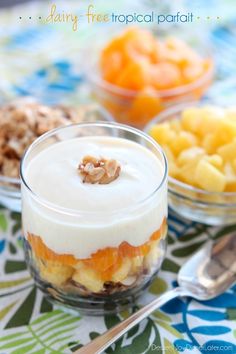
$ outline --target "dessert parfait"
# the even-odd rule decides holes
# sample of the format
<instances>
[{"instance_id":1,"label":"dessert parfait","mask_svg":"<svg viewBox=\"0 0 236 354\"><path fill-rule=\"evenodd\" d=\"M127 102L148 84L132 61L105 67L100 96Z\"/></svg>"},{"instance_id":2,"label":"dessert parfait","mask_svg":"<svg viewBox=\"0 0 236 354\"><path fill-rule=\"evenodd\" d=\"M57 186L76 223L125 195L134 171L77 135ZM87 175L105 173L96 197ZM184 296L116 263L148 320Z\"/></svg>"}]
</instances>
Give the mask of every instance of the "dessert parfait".
<instances>
[{"instance_id":1,"label":"dessert parfait","mask_svg":"<svg viewBox=\"0 0 236 354\"><path fill-rule=\"evenodd\" d=\"M37 284L47 296L67 305L73 306L87 313L96 314L114 312L123 308L132 303L135 299L148 285L160 267L165 251L166 221L167 215L167 169L165 157L157 144L145 134L132 128L115 124L100 123L74 125L57 129L44 135L30 146L21 164L23 227L24 231L26 259Z\"/></svg>"}]
</instances>

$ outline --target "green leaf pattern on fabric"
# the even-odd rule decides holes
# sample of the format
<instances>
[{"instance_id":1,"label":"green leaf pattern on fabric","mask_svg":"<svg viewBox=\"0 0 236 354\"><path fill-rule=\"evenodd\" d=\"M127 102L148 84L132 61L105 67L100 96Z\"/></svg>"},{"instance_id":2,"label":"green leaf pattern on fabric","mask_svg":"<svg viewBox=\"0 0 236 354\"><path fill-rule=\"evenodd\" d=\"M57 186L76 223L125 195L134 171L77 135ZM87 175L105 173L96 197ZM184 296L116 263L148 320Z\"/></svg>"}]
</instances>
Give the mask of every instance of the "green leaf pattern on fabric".
<instances>
[{"instance_id":1,"label":"green leaf pattern on fabric","mask_svg":"<svg viewBox=\"0 0 236 354\"><path fill-rule=\"evenodd\" d=\"M51 353L61 353L59 348L66 347L69 340L71 339L73 331L77 328L78 323L80 320L79 316L75 317L71 315L58 310L55 310L39 317L25 326L21 326L21 331L15 334L7 335L0 339L0 350L15 349L10 353L26 353L34 348L38 347L38 350L34 353L42 353L48 351ZM58 348L56 349L54 348L55 344Z\"/></svg>"}]
</instances>

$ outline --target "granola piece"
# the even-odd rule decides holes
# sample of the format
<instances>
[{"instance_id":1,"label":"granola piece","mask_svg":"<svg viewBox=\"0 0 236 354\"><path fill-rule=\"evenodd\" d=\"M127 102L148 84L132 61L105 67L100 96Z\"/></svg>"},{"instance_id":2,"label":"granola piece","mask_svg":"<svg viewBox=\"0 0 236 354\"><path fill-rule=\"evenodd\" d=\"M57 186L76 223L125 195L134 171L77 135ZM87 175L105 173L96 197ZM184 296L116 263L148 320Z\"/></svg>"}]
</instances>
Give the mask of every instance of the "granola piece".
<instances>
[{"instance_id":1,"label":"granola piece","mask_svg":"<svg viewBox=\"0 0 236 354\"><path fill-rule=\"evenodd\" d=\"M96 158L92 156L85 156L82 161L82 163L80 163L78 167L79 171L83 178L83 183L87 183L94 184L96 183L101 184L108 184L118 178L121 170L121 168L117 161L113 159L108 160L103 158L99 159Z\"/></svg>"},{"instance_id":2,"label":"granola piece","mask_svg":"<svg viewBox=\"0 0 236 354\"><path fill-rule=\"evenodd\" d=\"M18 171L19 163L18 159L14 159L4 158L3 161L1 168L3 176L10 176L14 178L17 178L18 176Z\"/></svg>"}]
</instances>

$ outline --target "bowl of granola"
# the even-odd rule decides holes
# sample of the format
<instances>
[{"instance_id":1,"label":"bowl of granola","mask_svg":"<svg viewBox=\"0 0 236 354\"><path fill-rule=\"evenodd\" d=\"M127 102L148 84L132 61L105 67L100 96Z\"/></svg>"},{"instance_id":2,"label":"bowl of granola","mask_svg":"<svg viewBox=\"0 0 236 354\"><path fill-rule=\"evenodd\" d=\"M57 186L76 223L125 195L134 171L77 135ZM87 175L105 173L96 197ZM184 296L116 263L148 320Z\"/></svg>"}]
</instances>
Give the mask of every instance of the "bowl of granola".
<instances>
[{"instance_id":1,"label":"bowl of granola","mask_svg":"<svg viewBox=\"0 0 236 354\"><path fill-rule=\"evenodd\" d=\"M112 121L111 117L107 112L96 105L90 104L74 107L58 105L59 106L47 106L37 102L31 98L22 98L0 106L0 204L14 211L21 211L21 197L19 173L20 160L23 155L26 148L31 145L33 141L43 134L50 130L58 127L75 123L101 121Z\"/></svg>"}]
</instances>

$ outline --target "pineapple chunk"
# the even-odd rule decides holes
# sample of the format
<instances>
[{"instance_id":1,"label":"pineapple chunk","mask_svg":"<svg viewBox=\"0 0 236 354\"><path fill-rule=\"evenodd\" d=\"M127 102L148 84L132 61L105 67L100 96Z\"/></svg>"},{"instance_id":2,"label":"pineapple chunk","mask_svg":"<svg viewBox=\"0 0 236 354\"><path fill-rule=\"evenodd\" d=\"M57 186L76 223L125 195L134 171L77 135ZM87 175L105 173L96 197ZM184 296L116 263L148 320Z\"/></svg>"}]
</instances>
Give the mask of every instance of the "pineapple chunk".
<instances>
[{"instance_id":1,"label":"pineapple chunk","mask_svg":"<svg viewBox=\"0 0 236 354\"><path fill-rule=\"evenodd\" d=\"M162 146L162 147L166 155L168 162L171 162L175 160L174 154L173 153L169 147L165 144L163 145Z\"/></svg>"},{"instance_id":2,"label":"pineapple chunk","mask_svg":"<svg viewBox=\"0 0 236 354\"><path fill-rule=\"evenodd\" d=\"M226 184L226 178L223 173L222 173L215 167L210 164L210 163L203 159L201 159L198 164L196 168L195 175L195 183L205 190L215 192L223 192L225 188Z\"/></svg>"},{"instance_id":3,"label":"pineapple chunk","mask_svg":"<svg viewBox=\"0 0 236 354\"><path fill-rule=\"evenodd\" d=\"M225 161L229 160L232 161L235 159L236 155L236 139L231 143L227 144L221 147L217 150L218 153L223 159Z\"/></svg>"},{"instance_id":4,"label":"pineapple chunk","mask_svg":"<svg viewBox=\"0 0 236 354\"><path fill-rule=\"evenodd\" d=\"M75 282L79 283L92 292L100 292L103 288L103 282L101 278L99 276L94 270L90 268L85 266L81 266L78 270L75 271L72 278Z\"/></svg>"},{"instance_id":5,"label":"pineapple chunk","mask_svg":"<svg viewBox=\"0 0 236 354\"><path fill-rule=\"evenodd\" d=\"M210 154L214 154L215 153L217 149L221 144L216 135L212 133L207 133L209 134L206 134L201 143L201 146L205 149L206 153Z\"/></svg>"},{"instance_id":6,"label":"pineapple chunk","mask_svg":"<svg viewBox=\"0 0 236 354\"><path fill-rule=\"evenodd\" d=\"M176 155L177 155L183 150L197 145L197 138L191 133L184 131L182 131L182 132L178 134L176 138L170 142L170 147L175 156Z\"/></svg>"},{"instance_id":7,"label":"pineapple chunk","mask_svg":"<svg viewBox=\"0 0 236 354\"><path fill-rule=\"evenodd\" d=\"M113 273L112 277L112 281L116 282L120 282L126 278L130 272L131 268L131 260L129 258L125 258L122 260L122 264L115 273Z\"/></svg>"},{"instance_id":8,"label":"pineapple chunk","mask_svg":"<svg viewBox=\"0 0 236 354\"><path fill-rule=\"evenodd\" d=\"M221 156L217 154L213 154L215 155L205 156L206 161L207 161L211 164L217 168L221 169L219 168L221 168L223 164L223 160Z\"/></svg>"},{"instance_id":9,"label":"pineapple chunk","mask_svg":"<svg viewBox=\"0 0 236 354\"><path fill-rule=\"evenodd\" d=\"M175 162L169 162L168 166L169 174L170 176L174 178L178 178L180 170L178 166L177 166Z\"/></svg>"},{"instance_id":10,"label":"pineapple chunk","mask_svg":"<svg viewBox=\"0 0 236 354\"><path fill-rule=\"evenodd\" d=\"M145 257L144 262L145 267L147 267L149 269L156 265L159 258L160 258L161 252L158 246L159 241L153 241L151 244L151 248L149 252Z\"/></svg>"},{"instance_id":11,"label":"pineapple chunk","mask_svg":"<svg viewBox=\"0 0 236 354\"><path fill-rule=\"evenodd\" d=\"M221 145L227 144L233 140L236 136L236 122L234 122L228 119L224 119L218 124L217 131L215 135L219 143L219 147Z\"/></svg>"},{"instance_id":12,"label":"pineapple chunk","mask_svg":"<svg viewBox=\"0 0 236 354\"><path fill-rule=\"evenodd\" d=\"M227 162L224 167L224 170L226 178L226 187L225 191L228 192L236 192L236 174L232 165L230 164L232 163Z\"/></svg>"},{"instance_id":13,"label":"pineapple chunk","mask_svg":"<svg viewBox=\"0 0 236 354\"><path fill-rule=\"evenodd\" d=\"M138 273L140 269L143 265L143 258L145 257L141 256L136 256L131 259L132 263L131 266L131 270L130 272L132 275Z\"/></svg>"},{"instance_id":14,"label":"pineapple chunk","mask_svg":"<svg viewBox=\"0 0 236 354\"><path fill-rule=\"evenodd\" d=\"M182 113L181 121L184 129L193 133L197 133L199 129L200 123L201 125L200 116L200 112L199 108L192 107L185 109Z\"/></svg>"},{"instance_id":15,"label":"pineapple chunk","mask_svg":"<svg viewBox=\"0 0 236 354\"><path fill-rule=\"evenodd\" d=\"M179 179L183 182L191 185L195 185L195 175L197 163L195 160L186 164L179 169L179 176L178 174Z\"/></svg>"},{"instance_id":16,"label":"pineapple chunk","mask_svg":"<svg viewBox=\"0 0 236 354\"><path fill-rule=\"evenodd\" d=\"M226 162L226 164L224 166L224 171L227 181L232 180L230 179L235 178L235 173L233 167L230 162Z\"/></svg>"},{"instance_id":17,"label":"pineapple chunk","mask_svg":"<svg viewBox=\"0 0 236 354\"><path fill-rule=\"evenodd\" d=\"M188 149L182 151L178 157L177 160L178 165L182 166L192 161L197 159L198 162L198 158L204 155L205 152L204 149L196 146L197 147L192 147Z\"/></svg>"},{"instance_id":18,"label":"pineapple chunk","mask_svg":"<svg viewBox=\"0 0 236 354\"><path fill-rule=\"evenodd\" d=\"M178 176L179 170L178 166L176 165L175 158L172 152L168 146L167 145L163 145L163 149L166 155L168 161L168 165L169 175L175 178Z\"/></svg>"},{"instance_id":19,"label":"pineapple chunk","mask_svg":"<svg viewBox=\"0 0 236 354\"><path fill-rule=\"evenodd\" d=\"M219 122L225 118L225 115L224 110L218 107L211 106L207 106L202 108L201 108L199 113L201 117L200 122L199 129L197 133L199 135L204 137L207 133L212 132L214 133L217 130Z\"/></svg>"},{"instance_id":20,"label":"pineapple chunk","mask_svg":"<svg viewBox=\"0 0 236 354\"><path fill-rule=\"evenodd\" d=\"M169 123L161 123L163 124L154 125L149 132L149 133L159 144L164 145L162 144L167 144L174 139L175 139L176 135L176 133L175 132L171 130Z\"/></svg>"},{"instance_id":21,"label":"pineapple chunk","mask_svg":"<svg viewBox=\"0 0 236 354\"><path fill-rule=\"evenodd\" d=\"M225 115L223 109L217 107L211 106L206 106L201 108L195 107L185 109L182 113L181 121L184 129L197 135L203 136L210 131L212 132L217 129L217 125L219 121L223 120Z\"/></svg>"},{"instance_id":22,"label":"pineapple chunk","mask_svg":"<svg viewBox=\"0 0 236 354\"><path fill-rule=\"evenodd\" d=\"M175 119L171 121L170 124L171 129L173 129L176 133L180 133L183 129L182 124L181 126L181 121L177 119Z\"/></svg>"},{"instance_id":23,"label":"pineapple chunk","mask_svg":"<svg viewBox=\"0 0 236 354\"><path fill-rule=\"evenodd\" d=\"M44 261L39 263L39 269L40 275L43 279L56 286L60 286L64 283L70 278L72 277L73 272L73 268L69 266L63 265L61 263L57 263L50 261Z\"/></svg>"},{"instance_id":24,"label":"pineapple chunk","mask_svg":"<svg viewBox=\"0 0 236 354\"><path fill-rule=\"evenodd\" d=\"M236 160L235 158L232 162L232 166L234 170L235 174L236 172Z\"/></svg>"}]
</instances>

